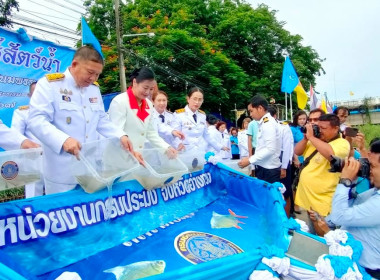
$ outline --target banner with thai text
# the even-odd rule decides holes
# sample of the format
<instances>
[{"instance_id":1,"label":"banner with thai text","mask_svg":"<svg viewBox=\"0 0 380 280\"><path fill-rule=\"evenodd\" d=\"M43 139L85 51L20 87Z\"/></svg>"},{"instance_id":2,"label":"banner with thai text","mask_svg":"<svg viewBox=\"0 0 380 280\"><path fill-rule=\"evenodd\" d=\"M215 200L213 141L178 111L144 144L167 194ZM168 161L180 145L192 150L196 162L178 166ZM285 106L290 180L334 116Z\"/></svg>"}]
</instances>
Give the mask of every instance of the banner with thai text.
<instances>
[{"instance_id":1,"label":"banner with thai text","mask_svg":"<svg viewBox=\"0 0 380 280\"><path fill-rule=\"evenodd\" d=\"M29 102L28 94L30 84L36 81L48 73L63 72L71 63L75 50L68 47L60 46L48 41L41 40L26 34L24 29L20 29L16 32L1 28L0 29L0 118L6 125L11 126L13 111L22 105L27 105Z\"/></svg>"}]
</instances>

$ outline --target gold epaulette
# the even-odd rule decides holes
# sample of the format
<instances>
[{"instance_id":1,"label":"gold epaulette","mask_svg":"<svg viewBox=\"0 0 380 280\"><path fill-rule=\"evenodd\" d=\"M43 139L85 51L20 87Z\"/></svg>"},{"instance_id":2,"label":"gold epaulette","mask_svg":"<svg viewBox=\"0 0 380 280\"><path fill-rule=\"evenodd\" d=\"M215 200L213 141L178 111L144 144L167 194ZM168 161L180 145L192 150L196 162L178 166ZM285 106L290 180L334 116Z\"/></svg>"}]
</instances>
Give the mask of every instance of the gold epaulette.
<instances>
[{"instance_id":1,"label":"gold epaulette","mask_svg":"<svg viewBox=\"0 0 380 280\"><path fill-rule=\"evenodd\" d=\"M269 119L270 118L266 117L263 119L263 123L265 123L269 121Z\"/></svg>"},{"instance_id":2,"label":"gold epaulette","mask_svg":"<svg viewBox=\"0 0 380 280\"><path fill-rule=\"evenodd\" d=\"M175 110L176 113L184 113L185 112L185 108L183 108Z\"/></svg>"},{"instance_id":3,"label":"gold epaulette","mask_svg":"<svg viewBox=\"0 0 380 280\"><path fill-rule=\"evenodd\" d=\"M93 85L97 86L98 88L100 86L98 82L96 81L92 83L94 84Z\"/></svg>"},{"instance_id":4,"label":"gold epaulette","mask_svg":"<svg viewBox=\"0 0 380 280\"><path fill-rule=\"evenodd\" d=\"M200 110L199 111L199 112L205 115L207 114L204 112L205 111Z\"/></svg>"},{"instance_id":5,"label":"gold epaulette","mask_svg":"<svg viewBox=\"0 0 380 280\"><path fill-rule=\"evenodd\" d=\"M290 124L288 123L290 122L284 121L282 122L281 123L281 124L286 125Z\"/></svg>"},{"instance_id":6,"label":"gold epaulette","mask_svg":"<svg viewBox=\"0 0 380 280\"><path fill-rule=\"evenodd\" d=\"M66 76L62 73L54 73L50 74L46 74L45 76L49 82L55 81L59 81L64 79L65 77Z\"/></svg>"},{"instance_id":7,"label":"gold epaulette","mask_svg":"<svg viewBox=\"0 0 380 280\"><path fill-rule=\"evenodd\" d=\"M18 109L21 110L28 110L29 109L29 105L22 105L24 106L19 106Z\"/></svg>"}]
</instances>

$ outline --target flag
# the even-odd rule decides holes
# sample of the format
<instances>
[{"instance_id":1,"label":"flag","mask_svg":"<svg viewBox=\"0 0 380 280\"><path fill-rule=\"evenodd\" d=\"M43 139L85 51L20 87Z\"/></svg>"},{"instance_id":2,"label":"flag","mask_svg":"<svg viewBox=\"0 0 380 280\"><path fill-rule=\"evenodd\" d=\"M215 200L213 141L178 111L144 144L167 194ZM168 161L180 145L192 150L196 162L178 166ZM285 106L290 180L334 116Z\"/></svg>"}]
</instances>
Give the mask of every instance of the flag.
<instances>
[{"instance_id":1,"label":"flag","mask_svg":"<svg viewBox=\"0 0 380 280\"><path fill-rule=\"evenodd\" d=\"M99 42L92 32L84 18L83 16L81 20L82 30L82 45L91 45L101 56L104 60L103 52L102 54L101 46Z\"/></svg>"},{"instance_id":2,"label":"flag","mask_svg":"<svg viewBox=\"0 0 380 280\"><path fill-rule=\"evenodd\" d=\"M316 109L317 108L318 100L316 96L316 93L315 93L313 88L311 84L310 85L310 102L311 100L310 106L310 110Z\"/></svg>"},{"instance_id":3,"label":"flag","mask_svg":"<svg viewBox=\"0 0 380 280\"><path fill-rule=\"evenodd\" d=\"M297 104L299 109L303 110L306 106L308 99L307 95L300 81L299 81L298 85L295 87L294 92L296 93L297 99Z\"/></svg>"},{"instance_id":4,"label":"flag","mask_svg":"<svg viewBox=\"0 0 380 280\"><path fill-rule=\"evenodd\" d=\"M325 99L323 99L321 103L320 108L321 109L326 113L328 113L327 107Z\"/></svg>"},{"instance_id":5,"label":"flag","mask_svg":"<svg viewBox=\"0 0 380 280\"><path fill-rule=\"evenodd\" d=\"M299 82L298 76L289 57L286 57L283 69L281 91L285 93L291 94L298 84Z\"/></svg>"},{"instance_id":6,"label":"flag","mask_svg":"<svg viewBox=\"0 0 380 280\"><path fill-rule=\"evenodd\" d=\"M355 95L354 94L353 90L352 92L351 90L349 94L351 95L349 96L351 96Z\"/></svg>"}]
</instances>

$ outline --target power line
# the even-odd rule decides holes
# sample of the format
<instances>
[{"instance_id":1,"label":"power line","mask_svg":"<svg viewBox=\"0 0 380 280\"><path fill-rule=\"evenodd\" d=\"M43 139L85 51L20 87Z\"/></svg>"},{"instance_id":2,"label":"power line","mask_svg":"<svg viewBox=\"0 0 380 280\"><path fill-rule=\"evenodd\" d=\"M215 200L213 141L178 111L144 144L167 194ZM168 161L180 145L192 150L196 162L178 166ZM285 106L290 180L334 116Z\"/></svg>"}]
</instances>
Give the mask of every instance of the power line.
<instances>
[{"instance_id":1,"label":"power line","mask_svg":"<svg viewBox=\"0 0 380 280\"><path fill-rule=\"evenodd\" d=\"M75 6L83 9L86 10L83 6L84 5L80 5L69 0L65 0L65 2L67 2Z\"/></svg>"},{"instance_id":2,"label":"power line","mask_svg":"<svg viewBox=\"0 0 380 280\"><path fill-rule=\"evenodd\" d=\"M53 0L46 0L44 1L49 2L49 4L53 3L65 9L78 13L82 15L84 14L74 9L64 5L60 3Z\"/></svg>"},{"instance_id":3,"label":"power line","mask_svg":"<svg viewBox=\"0 0 380 280\"><path fill-rule=\"evenodd\" d=\"M14 21L12 20L11 22L15 24L19 24L17 25L28 27L33 29L42 31L46 32L50 34L52 34L63 37L64 38L70 39L74 41L78 41L80 39L76 38L75 38L65 35L53 32L43 29L30 25L25 24L20 22Z\"/></svg>"},{"instance_id":4,"label":"power line","mask_svg":"<svg viewBox=\"0 0 380 280\"><path fill-rule=\"evenodd\" d=\"M69 33L73 35L77 35L77 33L72 31L72 30L67 28L63 26L62 26L63 28L58 27L61 25L58 25L56 26L48 24L41 22L25 17L17 15L15 15L14 18L20 20L28 22L34 24L41 26L39 27L44 27L51 28L55 30L59 30L60 31Z\"/></svg>"},{"instance_id":5,"label":"power line","mask_svg":"<svg viewBox=\"0 0 380 280\"><path fill-rule=\"evenodd\" d=\"M58 12L60 14L62 14L68 16L73 19L75 19L75 18L69 15L62 12L63 11L56 10L50 7L44 5L40 3L38 3L32 0L29 0L29 1L38 5L46 8L50 10Z\"/></svg>"},{"instance_id":6,"label":"power line","mask_svg":"<svg viewBox=\"0 0 380 280\"><path fill-rule=\"evenodd\" d=\"M150 61L145 57L134 52L128 49L123 48L124 51L126 51L140 59L144 60L144 61L154 65L155 67L159 69L165 73L175 77L183 81L187 84L187 83L196 85L201 87L204 89L208 89L208 86L205 84L195 79L186 79L180 76L181 75L186 75L173 69L168 66L163 66L153 61ZM169 70L167 69L171 69L171 71Z\"/></svg>"},{"instance_id":7,"label":"power line","mask_svg":"<svg viewBox=\"0 0 380 280\"><path fill-rule=\"evenodd\" d=\"M75 20L64 18L59 17L55 16L42 13L37 12L24 9L20 8L19 9L19 10L26 13L30 13L32 15L41 15L49 17L54 17L52 18L58 19L74 22L78 22L78 20Z\"/></svg>"}]
</instances>

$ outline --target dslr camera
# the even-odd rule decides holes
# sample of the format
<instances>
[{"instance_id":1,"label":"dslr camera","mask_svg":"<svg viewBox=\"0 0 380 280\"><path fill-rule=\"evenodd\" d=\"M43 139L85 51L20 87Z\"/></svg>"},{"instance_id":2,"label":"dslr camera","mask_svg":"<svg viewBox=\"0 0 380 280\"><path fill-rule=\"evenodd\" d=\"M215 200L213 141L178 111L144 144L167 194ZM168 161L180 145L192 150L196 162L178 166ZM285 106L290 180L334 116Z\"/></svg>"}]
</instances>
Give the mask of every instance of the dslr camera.
<instances>
[{"instance_id":1,"label":"dslr camera","mask_svg":"<svg viewBox=\"0 0 380 280\"><path fill-rule=\"evenodd\" d=\"M312 125L313 134L316 138L320 138L320 133L319 126L315 124ZM300 127L301 132L305 134L307 130L306 127Z\"/></svg>"},{"instance_id":2,"label":"dslr camera","mask_svg":"<svg viewBox=\"0 0 380 280\"><path fill-rule=\"evenodd\" d=\"M342 172L342 168L343 169L345 164L345 160L340 158L333 155L331 155L330 166L329 172L333 172L334 173L338 172ZM366 158L359 158L358 161L360 162L360 166L359 170L357 174L358 177L369 178L370 174L370 164L368 159Z\"/></svg>"}]
</instances>

